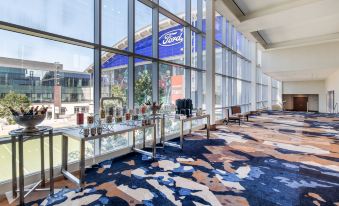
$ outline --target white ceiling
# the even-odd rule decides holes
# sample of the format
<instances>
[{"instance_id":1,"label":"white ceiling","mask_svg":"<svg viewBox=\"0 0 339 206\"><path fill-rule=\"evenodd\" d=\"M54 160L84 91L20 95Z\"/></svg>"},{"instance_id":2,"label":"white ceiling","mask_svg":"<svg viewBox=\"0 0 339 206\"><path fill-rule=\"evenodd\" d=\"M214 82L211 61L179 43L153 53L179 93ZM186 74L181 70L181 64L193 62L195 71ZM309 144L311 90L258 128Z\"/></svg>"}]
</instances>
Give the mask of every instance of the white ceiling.
<instances>
[{"instance_id":1,"label":"white ceiling","mask_svg":"<svg viewBox=\"0 0 339 206\"><path fill-rule=\"evenodd\" d=\"M278 5L281 5L295 0L234 0L234 1L246 15L247 15L254 12L265 9L269 9Z\"/></svg>"},{"instance_id":2,"label":"white ceiling","mask_svg":"<svg viewBox=\"0 0 339 206\"><path fill-rule=\"evenodd\" d=\"M264 48L271 49L278 49L277 45L288 44L289 41L293 41L293 46L298 46L298 40L305 46L305 38L310 38L309 44L323 43L324 36L331 34L332 39L334 34L339 34L339 0L224 0L225 4L230 7L233 12L239 20L239 21L235 23L239 31L246 33L255 33L259 32L261 36L258 40ZM336 36L333 40L337 41L339 38ZM314 38L319 38L318 41Z\"/></svg>"},{"instance_id":3,"label":"white ceiling","mask_svg":"<svg viewBox=\"0 0 339 206\"><path fill-rule=\"evenodd\" d=\"M339 64L337 60L339 57L337 52L335 55L326 55L339 50L339 0L222 0L224 4L232 14L232 23L236 26L238 30L253 37L265 50L263 53L263 71L279 80L288 81L322 80L326 78L339 68ZM325 55L313 50L313 46L321 50ZM300 61L295 57L301 57L305 63ZM321 65L325 65L330 62L326 67ZM279 60L274 62L272 59ZM321 62L319 56L321 54Z\"/></svg>"},{"instance_id":4,"label":"white ceiling","mask_svg":"<svg viewBox=\"0 0 339 206\"><path fill-rule=\"evenodd\" d=\"M302 24L290 24L285 26L264 30L263 34L265 39L269 43L278 43L285 42L293 40L298 40L306 38L321 36L329 34L333 34L339 32L339 11L337 15L320 17L311 21L307 21Z\"/></svg>"}]
</instances>

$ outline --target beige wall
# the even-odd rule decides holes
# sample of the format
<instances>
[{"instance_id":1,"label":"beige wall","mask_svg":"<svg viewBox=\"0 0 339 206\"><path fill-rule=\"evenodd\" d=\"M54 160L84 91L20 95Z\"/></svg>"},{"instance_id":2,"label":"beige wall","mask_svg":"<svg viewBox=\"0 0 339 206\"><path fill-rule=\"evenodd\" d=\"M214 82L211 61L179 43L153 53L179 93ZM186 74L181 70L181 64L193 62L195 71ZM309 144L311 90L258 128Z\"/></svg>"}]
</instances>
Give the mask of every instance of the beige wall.
<instances>
[{"instance_id":1,"label":"beige wall","mask_svg":"<svg viewBox=\"0 0 339 206\"><path fill-rule=\"evenodd\" d=\"M312 110L322 112L326 112L326 94L325 81L298 81L296 82L283 82L283 94L298 95L311 95L309 99L309 106L310 110ZM318 103L316 103L316 99L315 96L311 96L313 95L318 95L319 99ZM293 100L292 102L292 108L293 106Z\"/></svg>"},{"instance_id":2,"label":"beige wall","mask_svg":"<svg viewBox=\"0 0 339 206\"><path fill-rule=\"evenodd\" d=\"M284 104L285 110L293 110L293 98L296 97L308 97L308 110L311 111L319 111L319 96L316 94L299 94L295 95L291 94L286 94L283 96L283 100L287 102Z\"/></svg>"}]
</instances>

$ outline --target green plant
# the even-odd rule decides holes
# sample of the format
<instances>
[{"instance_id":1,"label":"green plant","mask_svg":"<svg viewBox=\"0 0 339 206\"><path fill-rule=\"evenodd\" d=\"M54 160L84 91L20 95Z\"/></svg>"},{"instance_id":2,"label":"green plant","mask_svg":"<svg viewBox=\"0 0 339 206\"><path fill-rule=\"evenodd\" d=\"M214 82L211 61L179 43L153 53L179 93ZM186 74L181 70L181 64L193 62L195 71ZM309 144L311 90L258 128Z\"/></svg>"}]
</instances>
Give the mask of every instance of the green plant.
<instances>
[{"instance_id":1,"label":"green plant","mask_svg":"<svg viewBox=\"0 0 339 206\"><path fill-rule=\"evenodd\" d=\"M125 105L127 100L127 94L125 89L120 85L113 85L112 88L112 93L114 96L115 97L119 97L123 99L123 105Z\"/></svg>"},{"instance_id":2,"label":"green plant","mask_svg":"<svg viewBox=\"0 0 339 206\"><path fill-rule=\"evenodd\" d=\"M140 105L141 105L146 102L152 100L152 83L151 76L148 71L149 70L144 70L140 72L137 79L136 78L135 87L135 99L137 104Z\"/></svg>"},{"instance_id":3,"label":"green plant","mask_svg":"<svg viewBox=\"0 0 339 206\"><path fill-rule=\"evenodd\" d=\"M32 104L31 103L26 95L18 94L12 91L11 91L5 95L4 98L0 99L0 118L5 118L9 124L13 124L15 123L13 119L10 110L7 108L11 107L14 109L19 111L21 107L25 109L30 108L28 107Z\"/></svg>"}]
</instances>

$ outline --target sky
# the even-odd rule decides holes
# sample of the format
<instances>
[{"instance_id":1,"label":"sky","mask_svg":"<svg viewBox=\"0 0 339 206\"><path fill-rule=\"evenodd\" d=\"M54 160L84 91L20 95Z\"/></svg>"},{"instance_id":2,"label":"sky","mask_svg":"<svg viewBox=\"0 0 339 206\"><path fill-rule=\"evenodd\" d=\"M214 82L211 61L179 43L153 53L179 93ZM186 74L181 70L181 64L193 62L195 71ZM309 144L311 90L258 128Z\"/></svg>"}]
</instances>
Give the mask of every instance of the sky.
<instances>
[{"instance_id":1,"label":"sky","mask_svg":"<svg viewBox=\"0 0 339 206\"><path fill-rule=\"evenodd\" d=\"M94 38L94 9L93 0L0 0L0 20L28 27L92 42ZM0 56L5 57L48 62L58 62L64 65L64 69L78 71L82 71L87 67L93 63L93 51L89 49L57 42L7 31L0 29ZM127 11L127 0L103 0L102 27L102 41L105 46L112 46L127 36L127 26L128 22ZM136 14L135 26L137 31L151 24L152 16L152 10L148 7L137 1L136 4ZM161 6L176 14L184 12L185 8L185 0L158 0ZM196 3L196 0L191 1Z\"/></svg>"}]
</instances>

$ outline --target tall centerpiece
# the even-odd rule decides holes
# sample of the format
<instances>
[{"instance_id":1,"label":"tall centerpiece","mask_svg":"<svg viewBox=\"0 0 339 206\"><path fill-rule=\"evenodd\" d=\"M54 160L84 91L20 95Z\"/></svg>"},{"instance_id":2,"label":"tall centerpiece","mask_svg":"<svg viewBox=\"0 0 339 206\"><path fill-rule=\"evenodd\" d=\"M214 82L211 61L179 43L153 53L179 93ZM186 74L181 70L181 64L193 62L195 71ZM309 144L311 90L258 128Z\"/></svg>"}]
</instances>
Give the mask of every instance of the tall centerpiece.
<instances>
[{"instance_id":1,"label":"tall centerpiece","mask_svg":"<svg viewBox=\"0 0 339 206\"><path fill-rule=\"evenodd\" d=\"M154 115L156 115L161 108L162 104L161 102L161 104L157 104L156 102L151 103L149 100L148 102L144 103L151 108L153 116Z\"/></svg>"},{"instance_id":2,"label":"tall centerpiece","mask_svg":"<svg viewBox=\"0 0 339 206\"><path fill-rule=\"evenodd\" d=\"M45 119L48 107L46 107L42 106L39 110L39 106L34 107L36 108L32 107L27 111L21 107L19 112L11 107L8 108L11 112L13 116L14 121L19 125L24 127L23 132L29 133L33 133L39 131L39 130L36 126L38 125Z\"/></svg>"}]
</instances>

